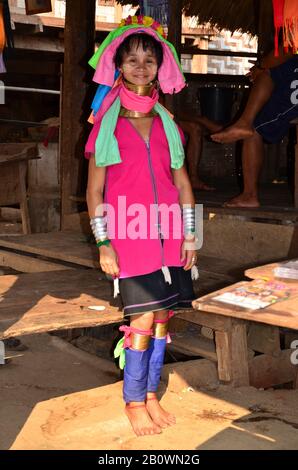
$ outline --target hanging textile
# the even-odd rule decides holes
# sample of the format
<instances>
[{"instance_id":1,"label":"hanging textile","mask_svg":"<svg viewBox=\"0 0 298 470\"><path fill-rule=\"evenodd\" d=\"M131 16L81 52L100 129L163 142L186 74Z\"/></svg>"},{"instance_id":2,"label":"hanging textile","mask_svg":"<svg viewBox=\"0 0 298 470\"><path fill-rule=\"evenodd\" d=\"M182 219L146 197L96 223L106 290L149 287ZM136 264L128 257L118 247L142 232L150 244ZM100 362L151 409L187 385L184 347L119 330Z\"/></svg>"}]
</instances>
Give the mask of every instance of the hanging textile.
<instances>
[{"instance_id":1,"label":"hanging textile","mask_svg":"<svg viewBox=\"0 0 298 470\"><path fill-rule=\"evenodd\" d=\"M298 50L298 0L285 0L284 7L284 12L283 17L284 24L283 33L284 47L287 52L290 47L295 54Z\"/></svg>"},{"instance_id":2,"label":"hanging textile","mask_svg":"<svg viewBox=\"0 0 298 470\"><path fill-rule=\"evenodd\" d=\"M4 73L7 71L6 70L3 59L3 52L6 42L5 28L4 24L3 5L4 4L0 3L0 73Z\"/></svg>"},{"instance_id":3,"label":"hanging textile","mask_svg":"<svg viewBox=\"0 0 298 470\"><path fill-rule=\"evenodd\" d=\"M278 56L279 50L278 40L280 31L283 27L284 22L283 19L284 6L285 0L272 0L273 4L273 14L274 18L275 36L274 40L275 50L275 56Z\"/></svg>"},{"instance_id":4,"label":"hanging textile","mask_svg":"<svg viewBox=\"0 0 298 470\"><path fill-rule=\"evenodd\" d=\"M164 26L168 25L169 17L169 4L168 0L141 0L140 3L141 14L144 15L152 17L158 22L162 25Z\"/></svg>"},{"instance_id":5,"label":"hanging textile","mask_svg":"<svg viewBox=\"0 0 298 470\"><path fill-rule=\"evenodd\" d=\"M9 7L8 0L4 0L2 1L3 5L3 14L5 29L6 41L6 45L9 49L14 47L13 34L11 24L11 20L10 11Z\"/></svg>"}]
</instances>

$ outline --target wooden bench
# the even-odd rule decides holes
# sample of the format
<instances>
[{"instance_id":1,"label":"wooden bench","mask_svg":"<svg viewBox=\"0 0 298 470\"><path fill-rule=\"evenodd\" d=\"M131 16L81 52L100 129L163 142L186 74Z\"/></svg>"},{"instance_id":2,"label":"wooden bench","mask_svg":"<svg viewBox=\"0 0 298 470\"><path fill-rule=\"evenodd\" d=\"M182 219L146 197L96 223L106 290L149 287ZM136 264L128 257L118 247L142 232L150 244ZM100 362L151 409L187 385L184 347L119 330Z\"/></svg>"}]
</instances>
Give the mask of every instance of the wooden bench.
<instances>
[{"instance_id":1,"label":"wooden bench","mask_svg":"<svg viewBox=\"0 0 298 470\"><path fill-rule=\"evenodd\" d=\"M31 233L29 214L27 201L26 178L28 160L31 159L37 158L37 149L36 144L14 143L0 143L0 207L19 204L21 212L23 232L26 234Z\"/></svg>"}]
</instances>

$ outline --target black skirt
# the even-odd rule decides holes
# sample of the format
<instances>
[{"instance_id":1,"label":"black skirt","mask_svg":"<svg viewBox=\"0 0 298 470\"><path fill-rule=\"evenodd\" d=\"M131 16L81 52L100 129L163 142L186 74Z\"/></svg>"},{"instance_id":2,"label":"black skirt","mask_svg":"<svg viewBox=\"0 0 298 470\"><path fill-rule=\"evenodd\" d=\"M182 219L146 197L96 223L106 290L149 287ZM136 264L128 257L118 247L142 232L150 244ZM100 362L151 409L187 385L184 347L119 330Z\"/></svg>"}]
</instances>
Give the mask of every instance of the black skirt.
<instances>
[{"instance_id":1,"label":"black skirt","mask_svg":"<svg viewBox=\"0 0 298 470\"><path fill-rule=\"evenodd\" d=\"M151 311L165 310L170 308L174 310L193 307L191 303L195 298L190 270L186 271L181 267L169 267L172 283L166 283L162 270L159 270L149 274L120 279L119 282L119 287L124 309L124 317L136 314L145 313Z\"/></svg>"}]
</instances>

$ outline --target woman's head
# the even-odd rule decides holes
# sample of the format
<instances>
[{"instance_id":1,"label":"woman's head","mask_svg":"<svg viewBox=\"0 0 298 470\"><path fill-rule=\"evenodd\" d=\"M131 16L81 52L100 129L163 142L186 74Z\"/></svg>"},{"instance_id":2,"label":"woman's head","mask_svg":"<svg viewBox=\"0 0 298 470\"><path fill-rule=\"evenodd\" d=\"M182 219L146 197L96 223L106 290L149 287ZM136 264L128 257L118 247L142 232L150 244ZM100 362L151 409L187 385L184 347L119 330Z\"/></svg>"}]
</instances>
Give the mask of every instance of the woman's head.
<instances>
[{"instance_id":1,"label":"woman's head","mask_svg":"<svg viewBox=\"0 0 298 470\"><path fill-rule=\"evenodd\" d=\"M147 84L155 79L159 68L162 63L163 57L163 50L161 44L155 39L152 36L145 33L136 33L128 36L117 49L114 59L115 65L123 74L125 79L134 84L139 85Z\"/></svg>"}]
</instances>

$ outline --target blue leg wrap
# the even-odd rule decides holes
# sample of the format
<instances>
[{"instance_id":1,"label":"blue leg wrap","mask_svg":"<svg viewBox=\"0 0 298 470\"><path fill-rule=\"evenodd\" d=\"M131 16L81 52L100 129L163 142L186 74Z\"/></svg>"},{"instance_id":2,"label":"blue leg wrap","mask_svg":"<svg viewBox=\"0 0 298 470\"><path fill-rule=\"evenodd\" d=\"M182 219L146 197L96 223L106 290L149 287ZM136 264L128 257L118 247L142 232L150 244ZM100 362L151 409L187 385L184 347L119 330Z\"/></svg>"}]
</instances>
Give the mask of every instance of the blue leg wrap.
<instances>
[{"instance_id":1,"label":"blue leg wrap","mask_svg":"<svg viewBox=\"0 0 298 470\"><path fill-rule=\"evenodd\" d=\"M123 391L124 402L129 403L133 401L138 402L145 401L146 397L147 389L148 367L149 366L150 350L142 351L134 350L126 347L125 352L125 361Z\"/></svg>"},{"instance_id":2,"label":"blue leg wrap","mask_svg":"<svg viewBox=\"0 0 298 470\"><path fill-rule=\"evenodd\" d=\"M160 381L161 371L164 363L164 359L167 341L166 337L157 339L152 337L149 350L150 354L149 367L147 387L147 392L156 392Z\"/></svg>"}]
</instances>

